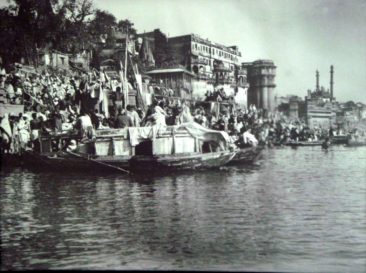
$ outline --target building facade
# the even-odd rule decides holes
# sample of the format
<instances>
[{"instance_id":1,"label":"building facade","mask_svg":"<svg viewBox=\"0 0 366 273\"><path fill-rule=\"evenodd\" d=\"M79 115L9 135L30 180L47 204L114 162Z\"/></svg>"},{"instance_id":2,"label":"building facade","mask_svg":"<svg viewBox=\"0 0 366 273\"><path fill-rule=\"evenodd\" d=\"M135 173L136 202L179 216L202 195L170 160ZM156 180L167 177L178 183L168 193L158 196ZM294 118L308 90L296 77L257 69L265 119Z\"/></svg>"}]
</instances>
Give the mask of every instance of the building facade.
<instances>
[{"instance_id":1,"label":"building facade","mask_svg":"<svg viewBox=\"0 0 366 273\"><path fill-rule=\"evenodd\" d=\"M169 38L158 29L138 35L141 40L142 56L148 56L144 51L144 43L153 52L153 56L155 63L155 67L147 67L147 71L158 68L184 67L188 71L193 73L194 77L192 81L193 91L192 96L198 99L204 99L205 95L207 91L213 92L215 88L223 88L228 96L233 95L238 92L239 88L247 88L246 74L243 74L240 68L240 60L241 54L236 46L225 46L200 37L195 34L191 34ZM238 81L239 73L241 77L241 85L239 86ZM143 57L143 63L148 63L148 59Z\"/></svg>"},{"instance_id":2,"label":"building facade","mask_svg":"<svg viewBox=\"0 0 366 273\"><path fill-rule=\"evenodd\" d=\"M187 70L183 67L174 67L176 68L156 69L146 72L146 74L152 78L152 79L158 86L163 87L168 90L172 90L172 94L169 96L176 97L192 99L191 95L193 90L194 74Z\"/></svg>"},{"instance_id":3,"label":"building facade","mask_svg":"<svg viewBox=\"0 0 366 273\"><path fill-rule=\"evenodd\" d=\"M276 87L275 82L276 71L276 67L272 60L257 60L257 61L246 63L242 63L242 69L245 69L247 72L247 80L249 84L248 97L248 106L254 104L257 108L264 109L271 112L275 109L274 87Z\"/></svg>"},{"instance_id":4,"label":"building facade","mask_svg":"<svg viewBox=\"0 0 366 273\"><path fill-rule=\"evenodd\" d=\"M306 120L309 127L312 128L318 127L319 128L327 129L331 127L335 127L337 124L337 117L338 105L334 97L334 91L333 89L334 81L333 77L334 73L334 69L331 65L330 74L330 90L326 91L324 87L320 87L319 82L319 71L316 71L316 87L314 91L308 90L305 98L306 110Z\"/></svg>"},{"instance_id":5,"label":"building facade","mask_svg":"<svg viewBox=\"0 0 366 273\"><path fill-rule=\"evenodd\" d=\"M38 54L38 65L41 66L50 66L54 68L67 69L69 68L69 54L53 50L54 51L40 51Z\"/></svg>"},{"instance_id":6,"label":"building facade","mask_svg":"<svg viewBox=\"0 0 366 273\"><path fill-rule=\"evenodd\" d=\"M215 83L222 84L231 84L236 82L235 75L235 70L240 66L241 51L240 53L237 46L226 46L212 42L208 39L204 39L195 34L186 35L168 38L168 51L172 58L172 60L179 64L184 65L187 69L195 74L198 80L203 80L215 84Z\"/></svg>"}]
</instances>

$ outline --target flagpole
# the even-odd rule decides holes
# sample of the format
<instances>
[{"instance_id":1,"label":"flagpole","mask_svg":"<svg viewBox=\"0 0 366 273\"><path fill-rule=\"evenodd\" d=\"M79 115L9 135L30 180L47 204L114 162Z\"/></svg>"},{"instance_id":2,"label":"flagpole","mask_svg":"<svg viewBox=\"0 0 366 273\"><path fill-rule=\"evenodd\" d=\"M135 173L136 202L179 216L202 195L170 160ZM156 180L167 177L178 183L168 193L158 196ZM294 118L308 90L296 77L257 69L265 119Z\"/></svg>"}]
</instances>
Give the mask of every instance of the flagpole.
<instances>
[{"instance_id":1,"label":"flagpole","mask_svg":"<svg viewBox=\"0 0 366 273\"><path fill-rule=\"evenodd\" d=\"M125 54L125 63L124 70L125 68L124 74L124 78L125 84L124 82L125 88L125 110L128 103L129 98L128 89L127 70L127 66L128 64L127 59L128 49L127 51L128 43L128 24L127 27L126 39Z\"/></svg>"}]
</instances>

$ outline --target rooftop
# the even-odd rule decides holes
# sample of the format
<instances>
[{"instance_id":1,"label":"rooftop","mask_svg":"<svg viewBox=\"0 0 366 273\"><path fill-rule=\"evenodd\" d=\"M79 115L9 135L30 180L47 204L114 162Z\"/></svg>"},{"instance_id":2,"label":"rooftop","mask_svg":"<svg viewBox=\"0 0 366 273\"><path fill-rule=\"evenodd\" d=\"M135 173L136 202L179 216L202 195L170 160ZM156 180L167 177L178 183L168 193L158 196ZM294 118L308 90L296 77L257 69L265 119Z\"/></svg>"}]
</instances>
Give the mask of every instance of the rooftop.
<instances>
[{"instance_id":1,"label":"rooftop","mask_svg":"<svg viewBox=\"0 0 366 273\"><path fill-rule=\"evenodd\" d=\"M193 73L183 68L163 68L161 69L155 69L147 72L145 73L149 75L153 74L157 74L172 73L185 73L190 75L195 76Z\"/></svg>"}]
</instances>

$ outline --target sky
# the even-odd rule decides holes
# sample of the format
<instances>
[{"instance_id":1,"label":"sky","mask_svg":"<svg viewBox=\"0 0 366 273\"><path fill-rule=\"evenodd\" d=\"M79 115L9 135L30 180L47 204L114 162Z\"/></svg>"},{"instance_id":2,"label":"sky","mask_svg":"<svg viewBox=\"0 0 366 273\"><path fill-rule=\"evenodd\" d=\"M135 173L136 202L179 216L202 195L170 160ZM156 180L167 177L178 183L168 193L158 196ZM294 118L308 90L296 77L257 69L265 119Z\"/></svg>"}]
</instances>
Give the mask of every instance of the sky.
<instances>
[{"instance_id":1,"label":"sky","mask_svg":"<svg viewBox=\"0 0 366 273\"><path fill-rule=\"evenodd\" d=\"M315 89L315 71L319 69L320 77L320 85L329 88L330 74L330 65L334 65L334 93L337 101L346 101L350 100L366 102L366 0L219 0L94 0L94 7L111 12L117 19L128 19L133 22L138 32L151 31L158 28L170 37L192 33L197 34L203 38L229 46L237 45L242 54L241 62L246 62L262 59L272 59L277 67L276 84L275 93L280 96L292 94L304 97L308 89Z\"/></svg>"}]
</instances>

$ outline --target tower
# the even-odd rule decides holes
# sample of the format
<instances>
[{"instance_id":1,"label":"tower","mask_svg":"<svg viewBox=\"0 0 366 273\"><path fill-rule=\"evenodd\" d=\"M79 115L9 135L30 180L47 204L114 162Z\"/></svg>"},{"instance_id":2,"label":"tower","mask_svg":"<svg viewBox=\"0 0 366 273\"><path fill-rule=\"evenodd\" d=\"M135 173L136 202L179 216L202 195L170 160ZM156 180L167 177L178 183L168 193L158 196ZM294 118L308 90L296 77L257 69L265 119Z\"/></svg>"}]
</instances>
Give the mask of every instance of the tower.
<instances>
[{"instance_id":1,"label":"tower","mask_svg":"<svg viewBox=\"0 0 366 273\"><path fill-rule=\"evenodd\" d=\"M258 60L251 63L247 63L243 64L244 68L247 68L249 86L248 95L248 106L254 104L258 108L266 109L268 111L273 111L275 107L274 98L274 88L276 87L275 83L276 67L272 60Z\"/></svg>"},{"instance_id":2,"label":"tower","mask_svg":"<svg viewBox=\"0 0 366 273\"><path fill-rule=\"evenodd\" d=\"M316 90L314 91L319 91L320 90L319 87L319 72L320 71L316 70Z\"/></svg>"},{"instance_id":3,"label":"tower","mask_svg":"<svg viewBox=\"0 0 366 273\"><path fill-rule=\"evenodd\" d=\"M333 101L333 93L334 81L333 76L334 78L334 68L332 64L330 67L330 100Z\"/></svg>"}]
</instances>

